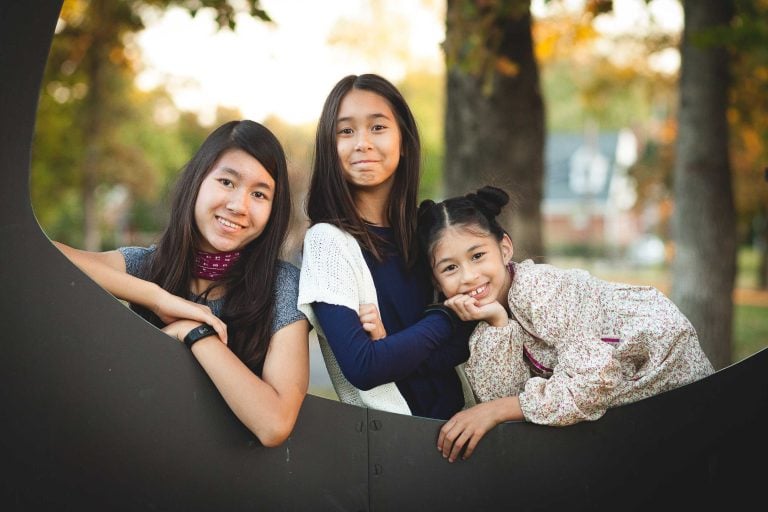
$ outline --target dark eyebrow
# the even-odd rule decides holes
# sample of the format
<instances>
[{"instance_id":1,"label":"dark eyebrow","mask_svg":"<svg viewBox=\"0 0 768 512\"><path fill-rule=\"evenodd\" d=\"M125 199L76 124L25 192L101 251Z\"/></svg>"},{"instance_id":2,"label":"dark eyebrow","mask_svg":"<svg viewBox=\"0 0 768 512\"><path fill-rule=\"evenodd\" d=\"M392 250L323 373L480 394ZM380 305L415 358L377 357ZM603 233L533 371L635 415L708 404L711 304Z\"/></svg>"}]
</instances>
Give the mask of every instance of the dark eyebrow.
<instances>
[{"instance_id":1,"label":"dark eyebrow","mask_svg":"<svg viewBox=\"0 0 768 512\"><path fill-rule=\"evenodd\" d=\"M383 118L390 121L392 120L390 117L382 113L375 113L368 116L367 115L367 119L374 120L379 118ZM350 121L354 118L351 116L347 116L345 117L341 117L337 119L337 124Z\"/></svg>"},{"instance_id":2,"label":"dark eyebrow","mask_svg":"<svg viewBox=\"0 0 768 512\"><path fill-rule=\"evenodd\" d=\"M474 251L479 248L483 247L486 244L482 243L479 243L472 246L467 249L466 253L470 253ZM434 263L435 268L436 267L440 265L444 262L449 260L452 258L444 258Z\"/></svg>"},{"instance_id":3,"label":"dark eyebrow","mask_svg":"<svg viewBox=\"0 0 768 512\"><path fill-rule=\"evenodd\" d=\"M219 167L214 171L221 171L225 173L233 176L239 179L242 179L242 174L235 169L228 167ZM256 183L254 188L260 188L270 190L272 190L272 186L267 182L264 181L260 181Z\"/></svg>"}]
</instances>

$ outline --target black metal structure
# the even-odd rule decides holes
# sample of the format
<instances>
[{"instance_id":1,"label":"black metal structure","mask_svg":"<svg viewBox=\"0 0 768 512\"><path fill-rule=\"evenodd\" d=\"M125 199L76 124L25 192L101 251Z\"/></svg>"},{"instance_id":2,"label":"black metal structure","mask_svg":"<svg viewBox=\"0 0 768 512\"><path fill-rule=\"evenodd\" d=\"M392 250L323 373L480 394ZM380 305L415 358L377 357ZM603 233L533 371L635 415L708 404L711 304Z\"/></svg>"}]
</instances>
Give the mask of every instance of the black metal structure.
<instances>
[{"instance_id":1,"label":"black metal structure","mask_svg":"<svg viewBox=\"0 0 768 512\"><path fill-rule=\"evenodd\" d=\"M0 284L0 405L3 414L0 423L0 506L3 510L110 511L303 511L544 510L559 506L573 510L667 510L674 506L692 510L727 510L761 500L767 475L768 351L762 351L699 382L610 412L598 421L558 429L517 422L502 425L487 435L471 460L448 464L434 448L440 422L367 410L312 396L306 398L295 432L281 448L265 448L238 422L189 352L138 317L76 269L52 245L35 220L29 200L30 150L41 78L62 1L34 0L0 4Z\"/></svg>"}]
</instances>

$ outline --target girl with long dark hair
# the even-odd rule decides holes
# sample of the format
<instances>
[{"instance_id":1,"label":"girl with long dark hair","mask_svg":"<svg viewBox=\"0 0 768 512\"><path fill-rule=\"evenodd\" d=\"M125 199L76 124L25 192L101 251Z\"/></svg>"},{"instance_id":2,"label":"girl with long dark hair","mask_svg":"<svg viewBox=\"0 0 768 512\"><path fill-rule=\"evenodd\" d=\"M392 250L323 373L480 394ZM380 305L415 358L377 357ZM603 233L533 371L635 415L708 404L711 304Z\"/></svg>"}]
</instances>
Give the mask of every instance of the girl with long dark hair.
<instances>
[{"instance_id":1,"label":"girl with long dark hair","mask_svg":"<svg viewBox=\"0 0 768 512\"><path fill-rule=\"evenodd\" d=\"M296 309L299 269L279 258L289 224L291 201L285 155L279 142L265 126L249 120L227 122L213 131L185 167L176 185L168 224L157 243L149 247L126 247L104 252L82 251L54 242L68 258L113 295L130 303L131 308L172 337L185 342L239 419L267 446L280 445L291 433L308 387L308 324L304 315Z\"/></svg>"},{"instance_id":2,"label":"girl with long dark hair","mask_svg":"<svg viewBox=\"0 0 768 512\"><path fill-rule=\"evenodd\" d=\"M314 325L332 382L341 402L393 412L446 419L466 406L460 365L468 358L467 340L470 328L456 321L444 307L429 307L434 298L428 268L419 256L415 238L417 201L420 173L420 142L415 119L400 92L385 78L372 74L344 76L333 88L324 104L316 135L313 170L306 208L311 225L304 238L298 306Z\"/></svg>"}]
</instances>

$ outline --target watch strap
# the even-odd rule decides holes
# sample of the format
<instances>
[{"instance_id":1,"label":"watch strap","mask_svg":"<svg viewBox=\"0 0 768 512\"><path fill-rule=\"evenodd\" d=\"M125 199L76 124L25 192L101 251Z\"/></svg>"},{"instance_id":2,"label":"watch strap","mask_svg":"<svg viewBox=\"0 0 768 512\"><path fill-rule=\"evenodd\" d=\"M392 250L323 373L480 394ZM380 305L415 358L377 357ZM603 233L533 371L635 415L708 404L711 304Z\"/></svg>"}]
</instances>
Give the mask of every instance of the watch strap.
<instances>
[{"instance_id":1,"label":"watch strap","mask_svg":"<svg viewBox=\"0 0 768 512\"><path fill-rule=\"evenodd\" d=\"M217 334L214 328L208 324L201 324L190 331L185 337L183 341L185 345L189 348L191 348L193 344L202 339Z\"/></svg>"}]
</instances>

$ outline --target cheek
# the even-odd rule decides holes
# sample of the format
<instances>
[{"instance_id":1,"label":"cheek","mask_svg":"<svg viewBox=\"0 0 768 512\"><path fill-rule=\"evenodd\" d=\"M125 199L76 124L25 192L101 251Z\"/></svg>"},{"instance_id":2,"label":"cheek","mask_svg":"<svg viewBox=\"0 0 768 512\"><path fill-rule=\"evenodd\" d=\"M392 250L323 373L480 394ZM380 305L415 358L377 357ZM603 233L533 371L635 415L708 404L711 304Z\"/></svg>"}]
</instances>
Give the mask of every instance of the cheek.
<instances>
[{"instance_id":1,"label":"cheek","mask_svg":"<svg viewBox=\"0 0 768 512\"><path fill-rule=\"evenodd\" d=\"M263 227L265 227L269 220L271 215L272 207L272 203L267 204L262 204L254 207L251 211L251 216L255 219L255 223Z\"/></svg>"},{"instance_id":2,"label":"cheek","mask_svg":"<svg viewBox=\"0 0 768 512\"><path fill-rule=\"evenodd\" d=\"M202 188L199 192L194 204L194 214L196 218L202 214L205 208L206 202L206 196Z\"/></svg>"},{"instance_id":3,"label":"cheek","mask_svg":"<svg viewBox=\"0 0 768 512\"><path fill-rule=\"evenodd\" d=\"M433 280L435 284L436 289L445 294L446 294L446 291L450 291L450 284L445 278L440 276L433 273Z\"/></svg>"},{"instance_id":4,"label":"cheek","mask_svg":"<svg viewBox=\"0 0 768 512\"><path fill-rule=\"evenodd\" d=\"M337 141L337 153L340 158L342 158L350 152L350 147L351 145L349 140L341 139Z\"/></svg>"}]
</instances>

